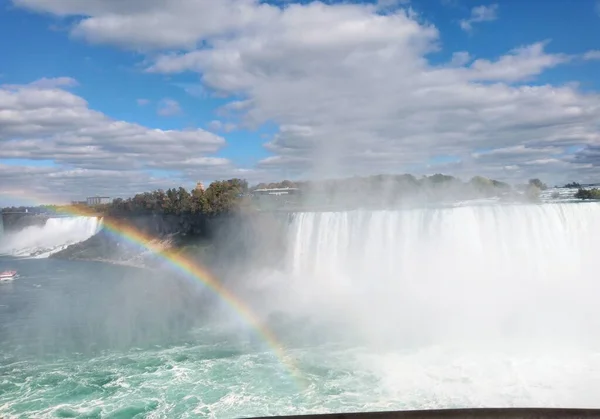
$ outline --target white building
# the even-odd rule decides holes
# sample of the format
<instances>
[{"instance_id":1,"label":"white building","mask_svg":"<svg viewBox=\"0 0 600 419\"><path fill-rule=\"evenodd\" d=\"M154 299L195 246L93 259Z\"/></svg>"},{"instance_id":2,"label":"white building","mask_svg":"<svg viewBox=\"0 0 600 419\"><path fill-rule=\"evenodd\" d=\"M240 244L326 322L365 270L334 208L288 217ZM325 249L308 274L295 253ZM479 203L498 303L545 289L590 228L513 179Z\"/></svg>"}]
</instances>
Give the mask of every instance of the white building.
<instances>
[{"instance_id":1,"label":"white building","mask_svg":"<svg viewBox=\"0 0 600 419\"><path fill-rule=\"evenodd\" d=\"M255 189L252 194L259 195L282 195L295 194L300 190L297 188L285 187L287 188L267 188Z\"/></svg>"},{"instance_id":2,"label":"white building","mask_svg":"<svg viewBox=\"0 0 600 419\"><path fill-rule=\"evenodd\" d=\"M252 193L253 198L258 205L263 209L276 208L292 203L298 199L295 196L301 193L300 189L287 187L289 188L265 188L255 189Z\"/></svg>"},{"instance_id":3,"label":"white building","mask_svg":"<svg viewBox=\"0 0 600 419\"><path fill-rule=\"evenodd\" d=\"M103 204L108 204L112 202L111 198L109 197L104 197L96 196L94 197L87 197L86 200L86 204L89 206Z\"/></svg>"}]
</instances>

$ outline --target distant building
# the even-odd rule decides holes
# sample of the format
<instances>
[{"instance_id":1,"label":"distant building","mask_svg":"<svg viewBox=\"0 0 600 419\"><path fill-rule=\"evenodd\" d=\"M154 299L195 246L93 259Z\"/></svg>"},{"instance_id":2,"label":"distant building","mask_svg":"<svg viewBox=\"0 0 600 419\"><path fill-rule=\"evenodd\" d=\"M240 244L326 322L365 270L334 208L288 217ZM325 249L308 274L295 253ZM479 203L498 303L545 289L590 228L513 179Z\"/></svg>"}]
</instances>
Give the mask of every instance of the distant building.
<instances>
[{"instance_id":1,"label":"distant building","mask_svg":"<svg viewBox=\"0 0 600 419\"><path fill-rule=\"evenodd\" d=\"M196 190L200 191L204 191L205 190L204 186L202 182L197 182L195 189Z\"/></svg>"},{"instance_id":2,"label":"distant building","mask_svg":"<svg viewBox=\"0 0 600 419\"><path fill-rule=\"evenodd\" d=\"M296 194L299 192L299 188L287 187L285 188L265 188L255 189L253 192L254 195L289 195Z\"/></svg>"},{"instance_id":3,"label":"distant building","mask_svg":"<svg viewBox=\"0 0 600 419\"><path fill-rule=\"evenodd\" d=\"M110 197L104 197L96 196L94 197L87 197L86 199L86 203L88 206L104 204L108 204L112 202Z\"/></svg>"},{"instance_id":4,"label":"distant building","mask_svg":"<svg viewBox=\"0 0 600 419\"><path fill-rule=\"evenodd\" d=\"M299 188L288 187L284 188L262 188L256 189L251 193L255 202L263 209L273 209L278 207L280 208L288 204L292 204L295 200L295 196L301 194L301 190Z\"/></svg>"}]
</instances>

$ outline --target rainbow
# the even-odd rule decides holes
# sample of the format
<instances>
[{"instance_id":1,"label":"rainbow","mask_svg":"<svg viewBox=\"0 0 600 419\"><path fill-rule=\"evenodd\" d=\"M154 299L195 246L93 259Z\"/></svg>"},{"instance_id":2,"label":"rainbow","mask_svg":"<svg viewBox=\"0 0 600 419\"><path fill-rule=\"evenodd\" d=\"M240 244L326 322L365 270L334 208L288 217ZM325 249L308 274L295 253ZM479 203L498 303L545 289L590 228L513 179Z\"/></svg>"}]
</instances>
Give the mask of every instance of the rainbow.
<instances>
[{"instance_id":1,"label":"rainbow","mask_svg":"<svg viewBox=\"0 0 600 419\"><path fill-rule=\"evenodd\" d=\"M306 385L298 369L288 354L284 351L284 345L280 343L274 333L261 321L247 304L222 285L219 280L210 273L208 269L195 262L188 259L183 255L170 249L166 249L153 237L130 225L103 217L102 224L103 228L123 238L132 243L150 251L164 260L173 268L187 277L202 284L211 290L237 313L245 323L251 327L268 346L279 361L289 372L293 381L303 389ZM69 205L56 207L55 213L77 216L101 216L89 210L76 206Z\"/></svg>"}]
</instances>

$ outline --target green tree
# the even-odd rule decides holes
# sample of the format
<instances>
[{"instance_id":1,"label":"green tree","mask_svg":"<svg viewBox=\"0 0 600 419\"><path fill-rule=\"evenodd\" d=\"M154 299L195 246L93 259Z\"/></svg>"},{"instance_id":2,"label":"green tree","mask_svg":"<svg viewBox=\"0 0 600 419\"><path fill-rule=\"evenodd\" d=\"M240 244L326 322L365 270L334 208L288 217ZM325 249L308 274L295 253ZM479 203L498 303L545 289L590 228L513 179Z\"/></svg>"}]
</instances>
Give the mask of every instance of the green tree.
<instances>
[{"instance_id":1,"label":"green tree","mask_svg":"<svg viewBox=\"0 0 600 419\"><path fill-rule=\"evenodd\" d=\"M568 183L563 186L565 188L577 188L581 189L581 184L580 184L576 182L571 182L573 183Z\"/></svg>"},{"instance_id":2,"label":"green tree","mask_svg":"<svg viewBox=\"0 0 600 419\"><path fill-rule=\"evenodd\" d=\"M574 196L575 198L580 199L589 200L594 199L600 199L600 189L596 188L590 189L584 189L580 188L576 193Z\"/></svg>"}]
</instances>

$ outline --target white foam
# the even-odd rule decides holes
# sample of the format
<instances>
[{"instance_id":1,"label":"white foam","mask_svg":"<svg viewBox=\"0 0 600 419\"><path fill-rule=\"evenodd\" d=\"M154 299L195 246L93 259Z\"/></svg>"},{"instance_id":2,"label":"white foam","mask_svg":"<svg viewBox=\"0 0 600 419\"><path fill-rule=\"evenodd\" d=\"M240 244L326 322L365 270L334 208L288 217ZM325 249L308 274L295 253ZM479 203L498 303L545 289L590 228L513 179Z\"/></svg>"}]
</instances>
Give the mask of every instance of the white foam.
<instances>
[{"instance_id":1,"label":"white foam","mask_svg":"<svg viewBox=\"0 0 600 419\"><path fill-rule=\"evenodd\" d=\"M29 226L20 231L3 235L0 239L0 254L5 254L20 257L29 257L44 258L63 249L72 244L86 240L95 234L100 230L103 221L97 217L80 217L71 217L49 218L43 226Z\"/></svg>"},{"instance_id":2,"label":"white foam","mask_svg":"<svg viewBox=\"0 0 600 419\"><path fill-rule=\"evenodd\" d=\"M566 338L590 342L600 324L600 310L595 301L600 288L597 278L599 263L597 252L600 247L600 203L581 203L577 204L497 205L394 211L369 211L297 213L292 223L289 242L288 281L293 291L290 298L281 302L281 307L290 311L304 310L316 316L332 313L370 337L389 340L391 334L397 333L405 343L408 337L429 341L470 339L475 340L517 338L553 341Z\"/></svg>"}]
</instances>

